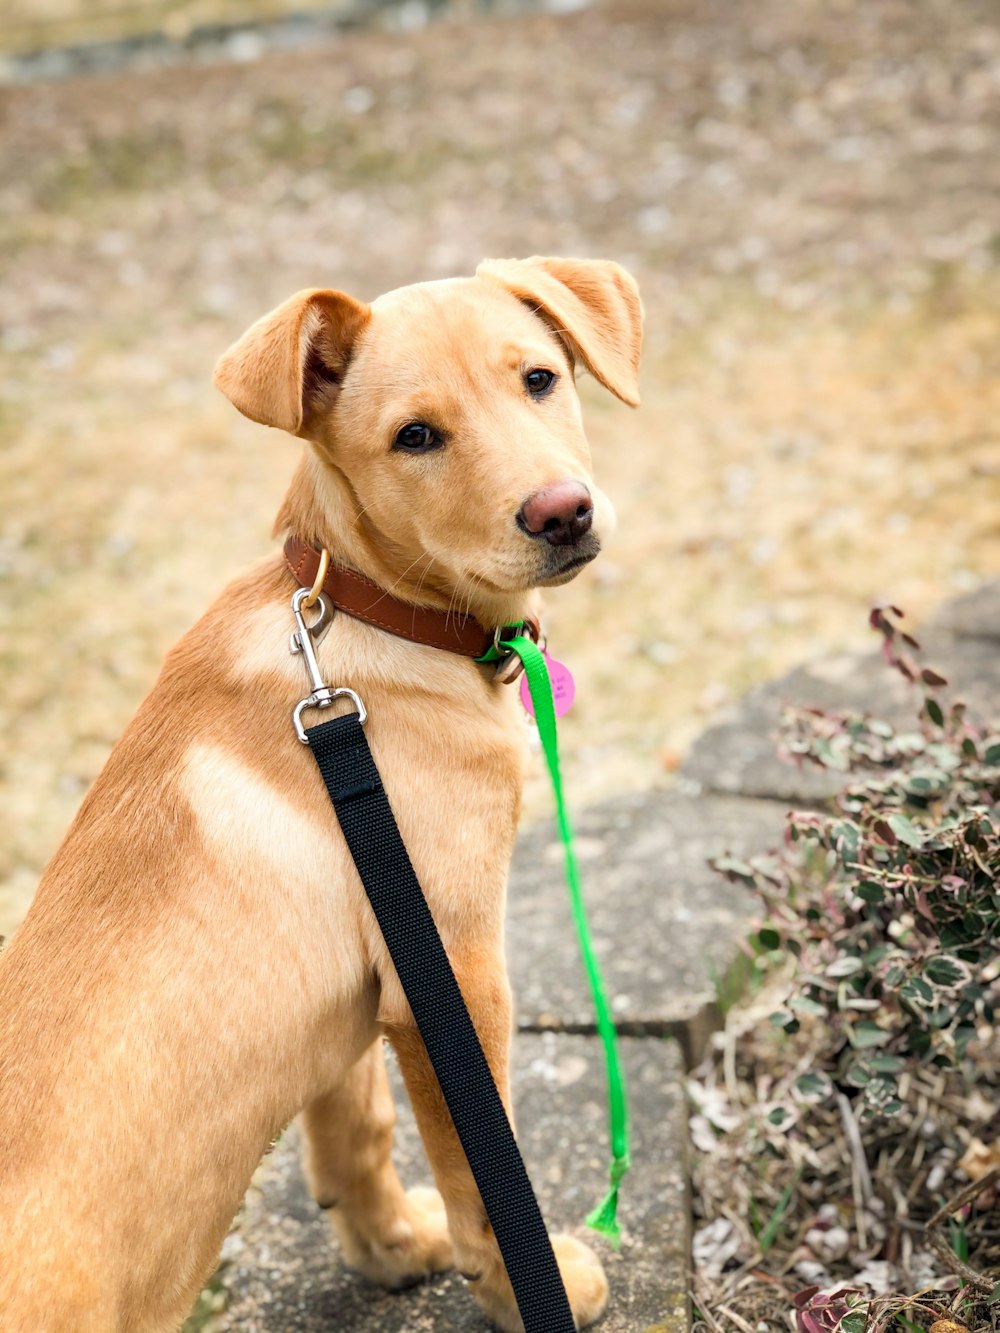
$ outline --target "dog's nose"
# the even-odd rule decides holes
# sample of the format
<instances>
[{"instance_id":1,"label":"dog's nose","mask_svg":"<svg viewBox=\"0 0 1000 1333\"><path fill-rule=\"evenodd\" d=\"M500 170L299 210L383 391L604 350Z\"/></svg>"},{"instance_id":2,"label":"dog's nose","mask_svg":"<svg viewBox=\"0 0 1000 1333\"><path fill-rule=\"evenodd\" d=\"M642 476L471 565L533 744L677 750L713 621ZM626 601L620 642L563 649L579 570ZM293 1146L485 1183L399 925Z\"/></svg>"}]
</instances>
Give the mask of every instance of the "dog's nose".
<instances>
[{"instance_id":1,"label":"dog's nose","mask_svg":"<svg viewBox=\"0 0 1000 1333\"><path fill-rule=\"evenodd\" d=\"M525 532L532 536L541 538L554 546L574 545L590 530L593 517L593 502L588 488L577 481L562 481L542 488L527 499L518 514L518 523Z\"/></svg>"}]
</instances>

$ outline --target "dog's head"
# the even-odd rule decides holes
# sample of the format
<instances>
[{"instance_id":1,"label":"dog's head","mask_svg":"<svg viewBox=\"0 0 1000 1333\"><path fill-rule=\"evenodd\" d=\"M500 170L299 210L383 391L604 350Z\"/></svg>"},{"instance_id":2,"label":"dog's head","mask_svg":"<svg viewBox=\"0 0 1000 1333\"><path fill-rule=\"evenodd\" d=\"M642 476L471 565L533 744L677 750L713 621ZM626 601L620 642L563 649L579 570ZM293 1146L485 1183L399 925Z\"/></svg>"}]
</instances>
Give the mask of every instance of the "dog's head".
<instances>
[{"instance_id":1,"label":"dog's head","mask_svg":"<svg viewBox=\"0 0 1000 1333\"><path fill-rule=\"evenodd\" d=\"M580 364L621 400L636 406L642 311L634 280L612 262L535 258L521 261L485 261L474 277L421 284L392 291L368 306L339 291L302 291L258 322L220 359L214 381L245 416L310 440L319 466L312 465L313 513L294 517L316 529L299 535L333 543L335 556L350 558L378 579L477 605L513 604L527 589L566 582L596 554L614 516L609 503L595 487L573 377ZM318 513L326 504L332 509L322 526Z\"/></svg>"}]
</instances>

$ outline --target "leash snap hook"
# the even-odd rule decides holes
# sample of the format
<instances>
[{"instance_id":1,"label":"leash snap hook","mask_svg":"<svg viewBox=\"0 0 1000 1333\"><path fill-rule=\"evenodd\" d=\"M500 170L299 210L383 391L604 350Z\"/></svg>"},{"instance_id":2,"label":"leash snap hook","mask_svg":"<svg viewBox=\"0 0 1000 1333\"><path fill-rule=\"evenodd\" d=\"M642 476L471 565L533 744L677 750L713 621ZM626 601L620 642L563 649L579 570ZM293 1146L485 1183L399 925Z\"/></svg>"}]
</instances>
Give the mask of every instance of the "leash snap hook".
<instances>
[{"instance_id":1,"label":"leash snap hook","mask_svg":"<svg viewBox=\"0 0 1000 1333\"><path fill-rule=\"evenodd\" d=\"M326 594L320 592L312 602L312 589L303 587L296 590L290 602L297 628L290 633L289 650L291 654L303 653L313 686L317 687L323 684L312 646L320 642L332 623L334 613L332 604ZM304 611L314 605L319 605L319 614L311 625L306 623Z\"/></svg>"},{"instance_id":2,"label":"leash snap hook","mask_svg":"<svg viewBox=\"0 0 1000 1333\"><path fill-rule=\"evenodd\" d=\"M361 725L367 721L367 712L361 699L354 691L344 687L333 688L324 681L315 652L315 646L322 638L333 619L333 608L326 595L320 592L315 599L320 608L319 616L311 625L306 622L304 611L313 595L313 589L299 588L292 597L291 607L296 624L289 641L289 651L293 654L302 653L313 691L298 703L293 712L293 722L298 739L304 744L309 744L302 720L302 713L309 707L326 708L340 697L347 697L353 702Z\"/></svg>"},{"instance_id":3,"label":"leash snap hook","mask_svg":"<svg viewBox=\"0 0 1000 1333\"><path fill-rule=\"evenodd\" d=\"M355 707L360 725L364 726L367 719L367 711L359 695L349 688L323 686L297 703L293 713L293 721L298 740L307 746L309 742L302 720L302 713L310 707L325 708L341 697L349 698Z\"/></svg>"}]
</instances>

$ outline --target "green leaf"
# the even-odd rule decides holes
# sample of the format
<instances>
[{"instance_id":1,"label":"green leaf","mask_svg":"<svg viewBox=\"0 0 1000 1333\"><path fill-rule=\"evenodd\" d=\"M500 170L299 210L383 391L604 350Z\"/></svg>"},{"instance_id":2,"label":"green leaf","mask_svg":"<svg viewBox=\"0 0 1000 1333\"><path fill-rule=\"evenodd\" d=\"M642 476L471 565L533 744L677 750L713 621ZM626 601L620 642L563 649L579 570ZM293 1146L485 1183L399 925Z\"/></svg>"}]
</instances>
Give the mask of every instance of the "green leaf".
<instances>
[{"instance_id":1,"label":"green leaf","mask_svg":"<svg viewBox=\"0 0 1000 1333\"><path fill-rule=\"evenodd\" d=\"M976 1037L976 1028L969 1025L961 1025L955 1028L952 1035L959 1058L964 1058L969 1043Z\"/></svg>"},{"instance_id":2,"label":"green leaf","mask_svg":"<svg viewBox=\"0 0 1000 1333\"><path fill-rule=\"evenodd\" d=\"M988 766L995 766L1000 767L1000 744L993 744L988 747L984 756L984 763Z\"/></svg>"},{"instance_id":3,"label":"green leaf","mask_svg":"<svg viewBox=\"0 0 1000 1333\"><path fill-rule=\"evenodd\" d=\"M839 1329L844 1333L865 1333L867 1322L867 1313L859 1310L846 1313L839 1322Z\"/></svg>"},{"instance_id":4,"label":"green leaf","mask_svg":"<svg viewBox=\"0 0 1000 1333\"><path fill-rule=\"evenodd\" d=\"M862 970L862 961L855 955L846 955L834 960L826 969L826 976L833 978L844 978L853 975Z\"/></svg>"},{"instance_id":5,"label":"green leaf","mask_svg":"<svg viewBox=\"0 0 1000 1333\"><path fill-rule=\"evenodd\" d=\"M767 950L774 950L779 948L781 942L779 933L770 927L764 927L758 933L758 939L761 946Z\"/></svg>"},{"instance_id":6,"label":"green leaf","mask_svg":"<svg viewBox=\"0 0 1000 1333\"><path fill-rule=\"evenodd\" d=\"M990 1305L1000 1303L1000 1283L998 1283L989 1294L985 1296L984 1303Z\"/></svg>"},{"instance_id":7,"label":"green leaf","mask_svg":"<svg viewBox=\"0 0 1000 1333\"><path fill-rule=\"evenodd\" d=\"M782 1219L786 1213L794 1191L802 1172L800 1167L791 1179L779 1198L765 1228L758 1237L758 1242L762 1253L766 1254L774 1242Z\"/></svg>"},{"instance_id":8,"label":"green leaf","mask_svg":"<svg viewBox=\"0 0 1000 1333\"><path fill-rule=\"evenodd\" d=\"M960 922L951 922L944 925L939 936L939 942L942 948L948 949L959 948L968 937L968 933Z\"/></svg>"},{"instance_id":9,"label":"green leaf","mask_svg":"<svg viewBox=\"0 0 1000 1333\"><path fill-rule=\"evenodd\" d=\"M860 843L860 831L857 825L850 821L845 820L837 823L831 831L834 843L842 862L846 865L854 863L857 859Z\"/></svg>"},{"instance_id":10,"label":"green leaf","mask_svg":"<svg viewBox=\"0 0 1000 1333\"><path fill-rule=\"evenodd\" d=\"M933 1002L934 996L933 990L922 978L912 977L900 987L900 995L918 1004L925 1005Z\"/></svg>"},{"instance_id":11,"label":"green leaf","mask_svg":"<svg viewBox=\"0 0 1000 1333\"><path fill-rule=\"evenodd\" d=\"M775 1108L767 1115L767 1122L779 1128L785 1125L794 1118L792 1112L786 1108L780 1106Z\"/></svg>"},{"instance_id":12,"label":"green leaf","mask_svg":"<svg viewBox=\"0 0 1000 1333\"><path fill-rule=\"evenodd\" d=\"M905 1066L905 1062L902 1058L885 1054L874 1054L869 1061L873 1071L877 1073L888 1074L901 1072Z\"/></svg>"},{"instance_id":13,"label":"green leaf","mask_svg":"<svg viewBox=\"0 0 1000 1333\"><path fill-rule=\"evenodd\" d=\"M850 1028L848 1035L852 1045L857 1049L865 1049L883 1045L891 1039L892 1034L886 1031L870 1020L861 1020Z\"/></svg>"},{"instance_id":14,"label":"green leaf","mask_svg":"<svg viewBox=\"0 0 1000 1333\"><path fill-rule=\"evenodd\" d=\"M796 996L789 1000L789 1008L792 1010L816 1016L824 1015L827 1011L826 1006L819 1002L808 997Z\"/></svg>"},{"instance_id":15,"label":"green leaf","mask_svg":"<svg viewBox=\"0 0 1000 1333\"><path fill-rule=\"evenodd\" d=\"M927 745L926 750L927 757L948 773L961 766L961 759L950 740Z\"/></svg>"},{"instance_id":16,"label":"green leaf","mask_svg":"<svg viewBox=\"0 0 1000 1333\"><path fill-rule=\"evenodd\" d=\"M885 891L883 886L873 881L863 881L858 884L857 889L858 896L867 902L874 904L879 904L885 902Z\"/></svg>"},{"instance_id":17,"label":"green leaf","mask_svg":"<svg viewBox=\"0 0 1000 1333\"><path fill-rule=\"evenodd\" d=\"M932 983L942 986L954 986L968 980L968 970L947 956L939 956L928 961L924 969L924 974Z\"/></svg>"},{"instance_id":18,"label":"green leaf","mask_svg":"<svg viewBox=\"0 0 1000 1333\"><path fill-rule=\"evenodd\" d=\"M796 1081L795 1086L798 1093L804 1098L810 1099L827 1097L831 1090L831 1082L825 1074L817 1073L808 1073L800 1076Z\"/></svg>"},{"instance_id":19,"label":"green leaf","mask_svg":"<svg viewBox=\"0 0 1000 1333\"><path fill-rule=\"evenodd\" d=\"M940 705L932 696L925 699L925 708L928 715L933 723L938 726L943 726L944 720L944 715Z\"/></svg>"},{"instance_id":20,"label":"green leaf","mask_svg":"<svg viewBox=\"0 0 1000 1333\"><path fill-rule=\"evenodd\" d=\"M916 1056L921 1057L927 1054L931 1046L931 1036L926 1028L911 1024L906 1033L910 1051Z\"/></svg>"},{"instance_id":21,"label":"green leaf","mask_svg":"<svg viewBox=\"0 0 1000 1333\"><path fill-rule=\"evenodd\" d=\"M849 763L848 756L841 751L833 749L831 742L824 738L814 742L811 748L813 757L826 767L838 771L846 771Z\"/></svg>"},{"instance_id":22,"label":"green leaf","mask_svg":"<svg viewBox=\"0 0 1000 1333\"><path fill-rule=\"evenodd\" d=\"M918 848L922 845L923 839L919 831L908 817L898 813L890 815L887 822L899 841L910 847Z\"/></svg>"}]
</instances>

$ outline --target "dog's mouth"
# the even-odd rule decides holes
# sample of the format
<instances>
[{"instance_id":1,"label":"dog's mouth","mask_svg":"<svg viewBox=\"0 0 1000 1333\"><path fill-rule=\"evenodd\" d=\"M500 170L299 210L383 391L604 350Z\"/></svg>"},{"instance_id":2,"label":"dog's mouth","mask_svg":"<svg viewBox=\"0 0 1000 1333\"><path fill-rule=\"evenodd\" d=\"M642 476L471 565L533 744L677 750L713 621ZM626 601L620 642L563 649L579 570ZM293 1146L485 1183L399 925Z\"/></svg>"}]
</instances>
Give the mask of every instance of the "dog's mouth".
<instances>
[{"instance_id":1,"label":"dog's mouth","mask_svg":"<svg viewBox=\"0 0 1000 1333\"><path fill-rule=\"evenodd\" d=\"M499 562L487 571L473 566L465 568L456 580L456 585L472 594L465 602L482 619L499 623L498 616L511 615L518 605L518 599L535 588L558 586L572 581L584 566L590 563L601 552L601 540L592 532L571 547L550 547L532 552L534 560L523 563L523 553L517 562ZM490 602L484 605L480 603L481 594L489 594ZM495 598L503 598L500 611L493 603Z\"/></svg>"},{"instance_id":2,"label":"dog's mouth","mask_svg":"<svg viewBox=\"0 0 1000 1333\"><path fill-rule=\"evenodd\" d=\"M550 558L546 563L548 568L538 580L537 586L544 587L558 586L571 581L582 568L593 560L599 554L601 547L599 539L589 533L587 539L561 559L557 558L555 547Z\"/></svg>"}]
</instances>

